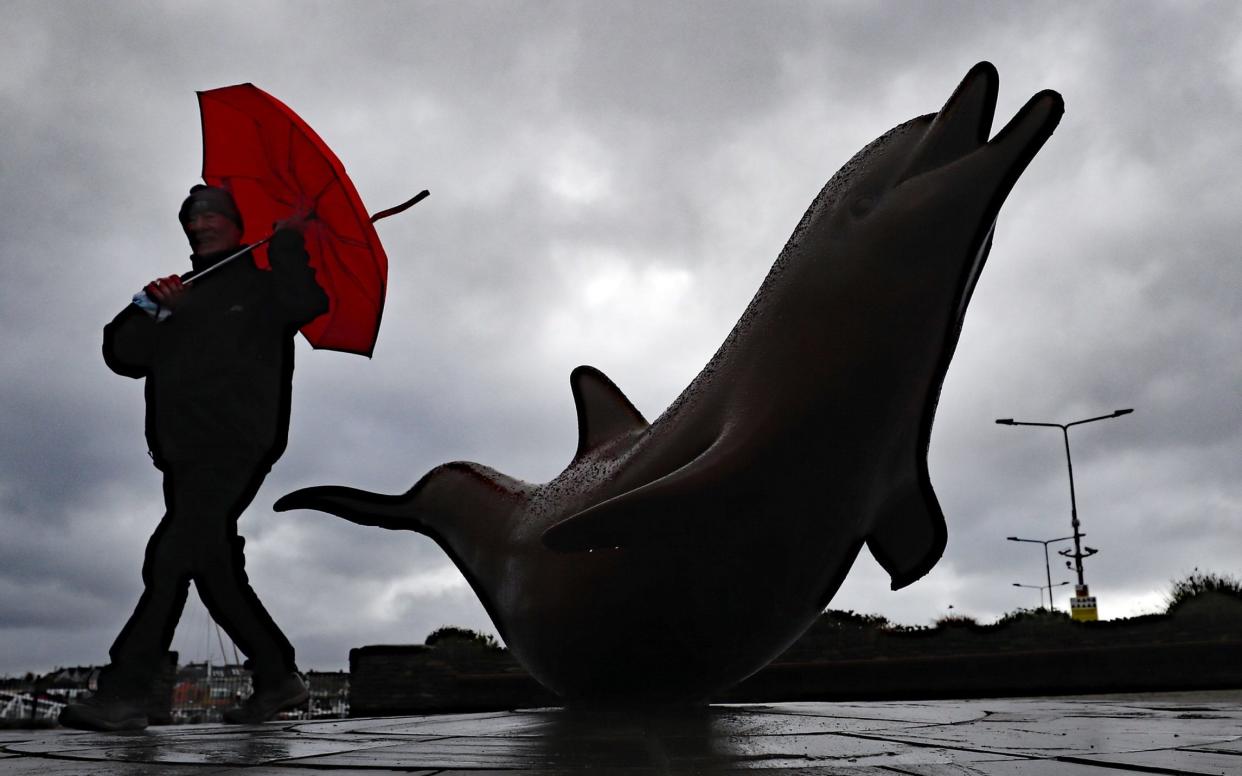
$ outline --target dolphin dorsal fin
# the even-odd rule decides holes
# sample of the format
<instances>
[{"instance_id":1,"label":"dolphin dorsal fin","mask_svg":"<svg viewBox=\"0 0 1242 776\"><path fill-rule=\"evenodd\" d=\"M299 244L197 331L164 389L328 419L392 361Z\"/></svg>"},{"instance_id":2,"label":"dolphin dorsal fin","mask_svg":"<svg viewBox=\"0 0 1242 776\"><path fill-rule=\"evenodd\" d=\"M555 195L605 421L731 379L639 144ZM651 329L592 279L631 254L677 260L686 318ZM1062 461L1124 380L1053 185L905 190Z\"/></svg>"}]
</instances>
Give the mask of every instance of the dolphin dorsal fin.
<instances>
[{"instance_id":1,"label":"dolphin dorsal fin","mask_svg":"<svg viewBox=\"0 0 1242 776\"><path fill-rule=\"evenodd\" d=\"M649 425L643 416L612 381L596 368L583 365L573 370L570 379L578 417L579 439L575 460L595 448L624 434L646 429Z\"/></svg>"}]
</instances>

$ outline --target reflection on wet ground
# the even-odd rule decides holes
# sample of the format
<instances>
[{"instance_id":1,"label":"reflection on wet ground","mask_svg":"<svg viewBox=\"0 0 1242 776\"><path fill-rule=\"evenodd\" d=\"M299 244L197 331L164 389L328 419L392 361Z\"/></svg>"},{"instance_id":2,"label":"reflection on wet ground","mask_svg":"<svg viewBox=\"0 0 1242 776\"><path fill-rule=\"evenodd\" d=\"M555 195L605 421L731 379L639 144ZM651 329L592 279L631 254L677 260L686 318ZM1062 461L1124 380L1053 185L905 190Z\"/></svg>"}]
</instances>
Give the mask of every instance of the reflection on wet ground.
<instances>
[{"instance_id":1,"label":"reflection on wet ground","mask_svg":"<svg viewBox=\"0 0 1242 776\"><path fill-rule=\"evenodd\" d=\"M1030 774L1036 776L1121 773L1242 774L1242 690L1213 693L878 703L796 703L667 710L581 711L554 709L455 715L358 719L307 723L271 723L254 727L202 726L157 727L138 734L98 734L64 730L0 732L0 774L174 776L246 772L252 776L311 774L484 774L505 772L515 776L592 771L602 776L723 773L762 770L787 774L910 774L921 776Z\"/></svg>"}]
</instances>

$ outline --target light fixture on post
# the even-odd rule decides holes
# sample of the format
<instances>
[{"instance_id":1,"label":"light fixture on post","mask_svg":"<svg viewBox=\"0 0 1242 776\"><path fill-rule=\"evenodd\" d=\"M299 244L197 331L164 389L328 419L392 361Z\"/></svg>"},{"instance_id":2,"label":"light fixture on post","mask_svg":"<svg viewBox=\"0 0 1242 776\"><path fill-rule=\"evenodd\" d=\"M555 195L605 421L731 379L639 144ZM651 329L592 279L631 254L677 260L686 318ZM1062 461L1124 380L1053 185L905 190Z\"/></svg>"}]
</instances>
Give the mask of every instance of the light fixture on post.
<instances>
[{"instance_id":1,"label":"light fixture on post","mask_svg":"<svg viewBox=\"0 0 1242 776\"><path fill-rule=\"evenodd\" d=\"M1050 566L1050 562L1048 552L1048 544L1056 542L1065 541L1075 538L1072 536L1062 537L1054 539L1044 540L1028 539L1011 536L1007 537L1007 541L1034 543L1043 545L1045 558L1047 585L1045 586L1049 592L1049 611L1055 611L1055 606L1052 599L1052 588L1055 586L1051 583ZM1069 583L1060 583L1058 586Z\"/></svg>"},{"instance_id":2,"label":"light fixture on post","mask_svg":"<svg viewBox=\"0 0 1242 776\"><path fill-rule=\"evenodd\" d=\"M1074 619L1093 621L1098 619L1097 601L1090 593L1084 578L1082 560L1098 552L1095 548L1082 548L1080 525L1078 517L1068 434L1068 429L1073 426L1122 416L1134 412L1132 408L1118 409L1109 414L1066 423L1030 422L1017 421L1012 418L996 419L996 424L1015 426L1037 426L1058 428L1062 430L1067 460L1071 501L1071 522L1073 530L1074 552L1062 551L1058 553L1074 559L1073 567L1077 574L1077 583L1074 597L1071 601L1071 614Z\"/></svg>"},{"instance_id":3,"label":"light fixture on post","mask_svg":"<svg viewBox=\"0 0 1242 776\"><path fill-rule=\"evenodd\" d=\"M1050 604L1052 599L1052 590L1053 588L1070 584L1068 581L1063 581L1053 585L1032 585L1020 583L1012 583L1013 586L1018 587L1031 588L1040 590L1040 607L1042 608L1044 603L1043 592L1046 588L1048 592L1048 596Z\"/></svg>"}]
</instances>

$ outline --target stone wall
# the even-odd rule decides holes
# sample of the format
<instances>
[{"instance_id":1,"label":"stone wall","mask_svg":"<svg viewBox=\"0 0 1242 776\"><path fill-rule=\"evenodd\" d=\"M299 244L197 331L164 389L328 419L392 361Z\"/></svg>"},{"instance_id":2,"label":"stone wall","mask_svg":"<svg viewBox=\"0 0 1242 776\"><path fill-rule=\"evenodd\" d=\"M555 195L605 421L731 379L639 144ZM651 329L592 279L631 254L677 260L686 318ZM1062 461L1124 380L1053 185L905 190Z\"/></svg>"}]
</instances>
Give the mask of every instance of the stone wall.
<instances>
[{"instance_id":1,"label":"stone wall","mask_svg":"<svg viewBox=\"0 0 1242 776\"><path fill-rule=\"evenodd\" d=\"M1242 598L1210 592L1185 602L1171 613L1117 621L1075 622L1062 614L1033 614L990 626L952 622L936 628L913 629L891 628L869 619L827 612L800 640L763 670L712 700L726 702L943 698L1229 688L1242 687ZM536 683L506 651L449 639L433 646L365 646L350 651L351 716L495 710L556 705L556 697Z\"/></svg>"},{"instance_id":2,"label":"stone wall","mask_svg":"<svg viewBox=\"0 0 1242 776\"><path fill-rule=\"evenodd\" d=\"M737 701L896 699L1207 689L1242 687L1242 598L1210 592L1187 601L1170 613L1115 621L1078 622L1056 615L1032 616L993 626L952 624L933 629L889 629L824 615L795 645L760 672L723 694L718 700Z\"/></svg>"},{"instance_id":3,"label":"stone wall","mask_svg":"<svg viewBox=\"0 0 1242 776\"><path fill-rule=\"evenodd\" d=\"M433 647L422 645L379 645L356 648L350 651L350 717L360 717L438 712L460 712L545 706L557 704L556 698L528 675L506 650L485 648L474 644L443 640Z\"/></svg>"}]
</instances>

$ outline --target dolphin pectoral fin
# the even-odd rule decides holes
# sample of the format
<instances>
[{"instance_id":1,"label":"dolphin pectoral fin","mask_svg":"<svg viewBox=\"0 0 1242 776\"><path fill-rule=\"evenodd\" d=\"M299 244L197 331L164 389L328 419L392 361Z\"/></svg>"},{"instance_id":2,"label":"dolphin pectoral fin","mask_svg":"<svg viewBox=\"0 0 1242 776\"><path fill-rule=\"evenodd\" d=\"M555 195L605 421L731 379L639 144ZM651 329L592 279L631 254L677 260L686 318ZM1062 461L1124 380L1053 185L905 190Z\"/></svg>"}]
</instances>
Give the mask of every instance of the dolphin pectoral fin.
<instances>
[{"instance_id":1,"label":"dolphin pectoral fin","mask_svg":"<svg viewBox=\"0 0 1242 776\"><path fill-rule=\"evenodd\" d=\"M575 368L570 379L578 417L579 437L575 460L597 447L623 434L646 429L648 425L647 421L613 382L598 369L586 365Z\"/></svg>"},{"instance_id":2,"label":"dolphin pectoral fin","mask_svg":"<svg viewBox=\"0 0 1242 776\"><path fill-rule=\"evenodd\" d=\"M947 531L943 514L936 498L929 486L910 485L899 490L887 503L878 516L872 531L867 540L868 549L890 577L892 590L898 590L916 581L931 570L943 554L947 539Z\"/></svg>"},{"instance_id":3,"label":"dolphin pectoral fin","mask_svg":"<svg viewBox=\"0 0 1242 776\"><path fill-rule=\"evenodd\" d=\"M718 440L697 456L671 473L574 514L550 527L543 534L543 544L554 551L569 552L655 545L695 536L719 518L718 514L703 510L702 493L728 482L740 464Z\"/></svg>"},{"instance_id":4,"label":"dolphin pectoral fin","mask_svg":"<svg viewBox=\"0 0 1242 776\"><path fill-rule=\"evenodd\" d=\"M391 530L410 530L435 537L442 522L467 516L485 518L504 511L523 496L526 484L480 465L466 462L456 462L439 466L427 473L406 494L386 495L340 486L321 486L302 489L283 496L274 505L274 510L313 509L330 513L360 525L379 527Z\"/></svg>"},{"instance_id":5,"label":"dolphin pectoral fin","mask_svg":"<svg viewBox=\"0 0 1242 776\"><path fill-rule=\"evenodd\" d=\"M652 499L649 494L636 491L610 500L576 514L554 525L543 533L543 545L556 552L576 552L646 546L659 543L671 533L674 526L681 532L691 528L668 502Z\"/></svg>"}]
</instances>

